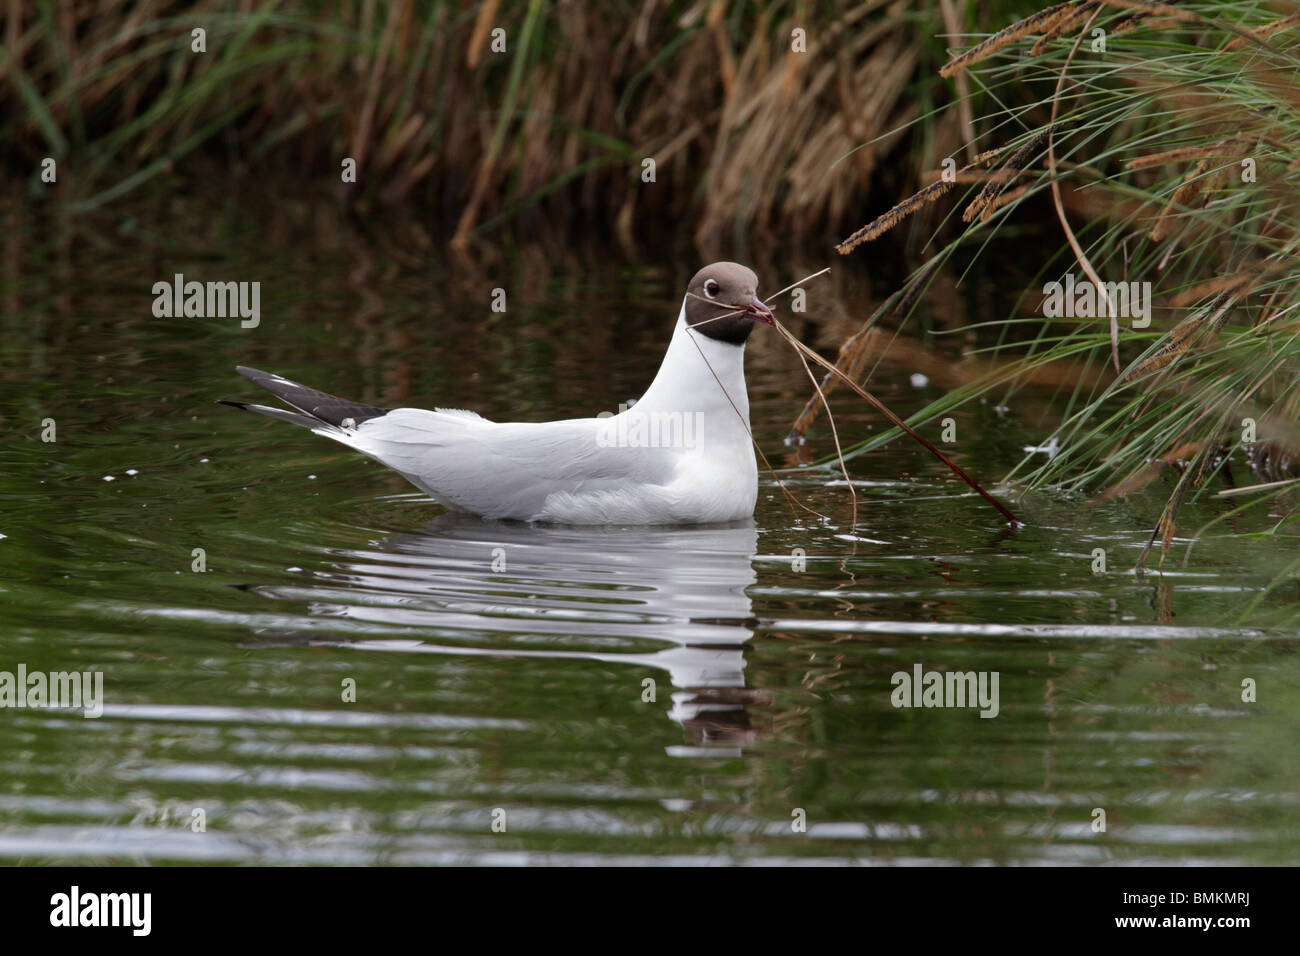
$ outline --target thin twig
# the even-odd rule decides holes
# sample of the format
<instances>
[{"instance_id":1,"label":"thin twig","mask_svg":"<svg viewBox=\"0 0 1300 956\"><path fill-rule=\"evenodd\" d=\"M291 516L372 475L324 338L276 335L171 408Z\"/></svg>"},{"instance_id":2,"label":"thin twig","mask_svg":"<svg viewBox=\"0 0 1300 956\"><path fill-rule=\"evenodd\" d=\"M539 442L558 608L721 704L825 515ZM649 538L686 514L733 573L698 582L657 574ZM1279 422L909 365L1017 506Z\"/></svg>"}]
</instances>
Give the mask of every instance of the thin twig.
<instances>
[{"instance_id":1,"label":"thin twig","mask_svg":"<svg viewBox=\"0 0 1300 956\"><path fill-rule=\"evenodd\" d=\"M831 267L826 267L817 272L805 277L769 296L768 300L773 299L811 280L831 271ZM763 304L768 304L766 299Z\"/></svg>"},{"instance_id":2,"label":"thin twig","mask_svg":"<svg viewBox=\"0 0 1300 956\"><path fill-rule=\"evenodd\" d=\"M856 491L848 473L833 414L822 390L811 370L806 359L801 352L797 352L805 370L826 409L827 416L830 426L839 464L851 496L852 506L852 527L856 533L857 525L858 505ZM784 332L783 327L778 327L780 331Z\"/></svg>"},{"instance_id":3,"label":"thin twig","mask_svg":"<svg viewBox=\"0 0 1300 956\"><path fill-rule=\"evenodd\" d=\"M1102 10L1097 8L1079 33L1061 70L1053 97L1048 142L1049 175L1055 208L1068 242L1072 249L1079 264L1093 284L1106 308L1109 319L1112 361L1117 374L1120 370L1118 336L1118 315L1102 281L1085 254L1066 218L1056 167L1054 140L1060 97L1068 70L1083 39Z\"/></svg>"},{"instance_id":4,"label":"thin twig","mask_svg":"<svg viewBox=\"0 0 1300 956\"><path fill-rule=\"evenodd\" d=\"M871 404L892 423L921 444L999 511L1009 522L1019 525L1020 521L1001 503L994 498L930 442L918 433L869 392L860 386L831 363L794 337L779 321L774 319L774 326L795 348L827 369Z\"/></svg>"},{"instance_id":5,"label":"thin twig","mask_svg":"<svg viewBox=\"0 0 1300 956\"><path fill-rule=\"evenodd\" d=\"M1287 479L1267 483L1226 489L1217 492L1216 497L1229 496L1275 489L1292 485L1300 484L1300 479Z\"/></svg>"},{"instance_id":6,"label":"thin twig","mask_svg":"<svg viewBox=\"0 0 1300 956\"><path fill-rule=\"evenodd\" d=\"M830 520L827 516L804 504L794 497L779 477L754 436L746 417L733 400L703 351L694 337L688 336L726 397L729 403L740 419L758 455L776 483L792 506L796 505L826 521ZM695 327L687 326L688 331Z\"/></svg>"}]
</instances>

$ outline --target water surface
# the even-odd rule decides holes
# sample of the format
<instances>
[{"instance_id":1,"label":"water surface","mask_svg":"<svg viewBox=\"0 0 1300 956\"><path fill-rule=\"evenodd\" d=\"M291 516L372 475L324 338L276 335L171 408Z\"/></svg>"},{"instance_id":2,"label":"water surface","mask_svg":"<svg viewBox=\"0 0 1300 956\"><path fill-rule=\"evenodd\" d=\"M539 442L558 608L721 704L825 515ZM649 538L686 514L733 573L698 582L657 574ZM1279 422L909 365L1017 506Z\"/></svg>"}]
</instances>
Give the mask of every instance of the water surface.
<instances>
[{"instance_id":1,"label":"water surface","mask_svg":"<svg viewBox=\"0 0 1300 956\"><path fill-rule=\"evenodd\" d=\"M835 862L991 863L1292 862L1300 823L1296 723L1300 679L1291 580L1243 614L1290 559L1276 539L1247 538L1268 523L1219 526L1189 551L1181 538L1158 573L1129 573L1171 484L1097 508L1051 491L1009 498L1028 524L1010 533L983 503L912 445L897 443L851 462L860 516L855 529L841 475L809 468L786 482L797 507L767 475L752 523L684 529L530 527L447 515L386 470L320 438L214 404L253 391L232 369L247 363L375 404L460 404L492 417L540 420L613 410L654 375L692 263L638 269L604 252L553 258L526 249L461 265L430 249L353 233L332 218L289 208L264 221L239 212L204 217L183 206L100 215L73 229L46 209L10 208L0 249L0 391L5 407L0 484L0 670L102 670L107 704L96 721L64 711L0 710L0 857L8 862L455 863ZM1001 406L975 403L957 414L956 460L991 483L1053 431L1053 393L1022 390ZM755 433L775 465L795 462L780 440L810 388L800 364L769 335L748 350ZM262 281L262 323L153 317L151 285L178 272L200 279ZM923 669L999 673L999 711L894 708L891 675ZM826 345L870 311L872 284L850 273L788 322L804 339ZM911 365L882 364L872 387L904 414L939 396L940 384L913 386ZM882 426L858 401L838 399L840 434L857 439ZM1190 507L1185 529L1208 523L1224 504ZM983 309L975 282L957 288L969 316ZM763 276L773 289L803 274L794 265ZM828 432L817 426L809 458L830 451ZM488 309L494 287L508 289L508 313ZM1109 573L1091 571L1096 547L1107 549ZM57 422L57 442L40 441L45 418ZM1242 680L1255 681L1258 701L1242 701ZM941 343L932 364L956 361Z\"/></svg>"}]
</instances>

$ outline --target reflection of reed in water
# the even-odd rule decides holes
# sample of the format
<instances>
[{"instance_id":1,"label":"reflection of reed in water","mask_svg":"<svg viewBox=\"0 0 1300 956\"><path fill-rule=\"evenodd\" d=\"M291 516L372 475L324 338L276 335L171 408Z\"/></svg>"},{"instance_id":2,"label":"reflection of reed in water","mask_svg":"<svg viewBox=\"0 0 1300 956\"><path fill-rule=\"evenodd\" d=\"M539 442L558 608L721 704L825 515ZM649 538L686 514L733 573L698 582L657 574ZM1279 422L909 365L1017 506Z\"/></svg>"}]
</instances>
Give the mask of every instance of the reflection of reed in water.
<instances>
[{"instance_id":1,"label":"reflection of reed in water","mask_svg":"<svg viewBox=\"0 0 1300 956\"><path fill-rule=\"evenodd\" d=\"M680 528L591 528L485 521L476 517L445 514L417 533L398 533L384 540L376 551L338 551L337 570L318 573L308 587L260 587L259 592L279 599L308 600L313 613L373 624L379 632L408 631L400 637L313 640L309 643L378 651L597 660L666 670L674 689L669 717L686 727L689 744L673 753L734 753L754 736L746 706L765 697L745 688L743 645L752 635L751 602L745 590L757 580L751 560L758 544L754 523ZM669 646L645 652L621 649L659 641ZM409 630L418 628L438 629L437 643ZM629 699L641 697L642 684L629 678Z\"/></svg>"}]
</instances>

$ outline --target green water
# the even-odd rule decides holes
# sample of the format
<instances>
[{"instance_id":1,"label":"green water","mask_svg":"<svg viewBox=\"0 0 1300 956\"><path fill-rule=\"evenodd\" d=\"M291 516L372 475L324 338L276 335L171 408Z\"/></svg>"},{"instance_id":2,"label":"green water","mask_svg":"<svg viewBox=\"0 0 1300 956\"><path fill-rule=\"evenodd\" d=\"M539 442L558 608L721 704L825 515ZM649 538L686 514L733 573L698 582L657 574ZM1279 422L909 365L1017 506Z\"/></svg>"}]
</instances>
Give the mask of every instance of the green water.
<instances>
[{"instance_id":1,"label":"green water","mask_svg":"<svg viewBox=\"0 0 1300 956\"><path fill-rule=\"evenodd\" d=\"M8 862L454 863L611 862L1293 862L1300 809L1295 713L1300 703L1294 580L1262 591L1291 559L1284 540L1251 537L1268 517L1216 527L1188 553L1182 536L1157 574L1129 572L1171 485L1168 480L1127 501L1094 507L1048 492L1007 497L1027 523L1014 533L919 449L899 442L850 463L860 502L857 529L836 472L809 470L788 482L794 497L826 518L792 507L768 476L752 525L690 529L576 529L497 524L445 515L394 475L321 438L215 404L255 393L232 369L248 363L371 403L468 405L491 417L538 420L592 414L638 394L656 370L692 260L640 270L618 257L529 250L456 262L410 235L359 234L322 212L228 205L216 216L173 205L63 225L49 209L8 207L0 240L2 464L0 471L0 671L102 671L105 712L96 720L65 710L0 709L0 858ZM990 483L1053 431L1052 393L1019 392L1004 408L975 404L958 413L954 458ZM755 433L775 465L792 461L781 439L810 388L797 359L760 331L748 354ZM153 317L151 286L179 272L196 279L262 281L261 323ZM892 674L923 669L999 674L998 715L967 708L894 708ZM785 316L805 341L831 342L863 314L869 284L851 275L810 296L808 316ZM910 382L914 368L885 364L871 381L884 400L906 414L941 394ZM847 441L882 427L858 400L839 398L838 424ZM1227 508L1208 498L1189 507L1180 536ZM812 270L764 271L769 291ZM832 448L821 423L809 437L818 456ZM488 308L495 287L508 291L506 315ZM1093 574L1092 549L1107 550L1108 573Z\"/></svg>"}]
</instances>

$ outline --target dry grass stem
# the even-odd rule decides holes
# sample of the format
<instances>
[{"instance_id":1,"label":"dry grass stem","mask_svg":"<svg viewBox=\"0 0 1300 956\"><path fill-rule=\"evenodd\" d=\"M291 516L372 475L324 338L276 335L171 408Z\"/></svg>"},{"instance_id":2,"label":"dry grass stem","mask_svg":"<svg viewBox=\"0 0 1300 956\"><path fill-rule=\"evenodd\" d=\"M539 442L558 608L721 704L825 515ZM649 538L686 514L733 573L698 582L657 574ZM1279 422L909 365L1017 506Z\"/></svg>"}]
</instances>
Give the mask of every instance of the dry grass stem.
<instances>
[{"instance_id":1,"label":"dry grass stem","mask_svg":"<svg viewBox=\"0 0 1300 956\"><path fill-rule=\"evenodd\" d=\"M1018 200L1027 194L1032 187L1032 184L1024 184L1013 190L1003 193L986 205L980 215L981 222L987 222L997 210Z\"/></svg>"},{"instance_id":2,"label":"dry grass stem","mask_svg":"<svg viewBox=\"0 0 1300 956\"><path fill-rule=\"evenodd\" d=\"M1089 13L1099 5L1099 0L1089 0L1077 6L1065 16L1061 17L1057 23L1050 29L1044 32L1034 44L1029 53L1033 56L1040 56L1046 49L1047 45L1077 27L1084 16Z\"/></svg>"},{"instance_id":3,"label":"dry grass stem","mask_svg":"<svg viewBox=\"0 0 1300 956\"><path fill-rule=\"evenodd\" d=\"M1195 199L1203 193L1212 191L1218 183L1223 171L1209 172L1209 159L1201 159L1193 169L1185 175L1183 183L1176 189L1167 203L1158 216L1148 235L1154 241L1162 241L1169 236L1178 217L1176 210L1190 206Z\"/></svg>"},{"instance_id":4,"label":"dry grass stem","mask_svg":"<svg viewBox=\"0 0 1300 956\"><path fill-rule=\"evenodd\" d=\"M1175 307L1184 307L1218 293L1229 293L1238 298L1247 293L1263 278L1265 270L1257 265L1249 269L1227 276L1218 277L1192 286L1177 293L1170 298L1170 304Z\"/></svg>"},{"instance_id":5,"label":"dry grass stem","mask_svg":"<svg viewBox=\"0 0 1300 956\"><path fill-rule=\"evenodd\" d=\"M1217 144L1207 146L1178 148L1128 161L1125 165L1128 170L1139 170L1170 163L1182 162L1217 157L1230 157L1240 155L1245 144L1240 139L1229 139Z\"/></svg>"},{"instance_id":6,"label":"dry grass stem","mask_svg":"<svg viewBox=\"0 0 1300 956\"><path fill-rule=\"evenodd\" d=\"M986 165L1005 153L1010 148L1009 144L1004 146L991 149L976 155L972 161L972 166L977 165Z\"/></svg>"},{"instance_id":7,"label":"dry grass stem","mask_svg":"<svg viewBox=\"0 0 1300 956\"><path fill-rule=\"evenodd\" d=\"M969 222L982 213L987 205L1003 193L1024 170L1032 153L1047 139L1053 135L1057 130L1066 128L1067 122L1052 124L1035 132L1011 157L1005 164L992 174L982 190L963 212L963 221Z\"/></svg>"},{"instance_id":8,"label":"dry grass stem","mask_svg":"<svg viewBox=\"0 0 1300 956\"><path fill-rule=\"evenodd\" d=\"M836 368L853 380L860 379L871 348L871 334L882 317L903 317L909 312L926 287L930 279L943 264L943 257L934 257L911 282L893 293L867 320L856 333L841 344L835 363ZM815 418L823 403L820 396L812 396L796 419L786 439L787 445L797 442ZM828 394L839 384L841 378L828 372L821 381L821 395Z\"/></svg>"},{"instance_id":9,"label":"dry grass stem","mask_svg":"<svg viewBox=\"0 0 1300 956\"><path fill-rule=\"evenodd\" d=\"M1153 371L1161 369L1169 365L1189 348L1194 333L1201 329L1201 317L1192 317L1184 320L1171 331L1168 342L1146 359L1131 368L1126 375L1127 378L1136 378Z\"/></svg>"},{"instance_id":10,"label":"dry grass stem","mask_svg":"<svg viewBox=\"0 0 1300 956\"><path fill-rule=\"evenodd\" d=\"M1157 16L1169 18L1180 23L1198 23L1203 22L1203 18L1195 14L1177 8L1168 4L1143 2L1139 0L1102 0L1102 4L1109 7L1133 11L1137 11L1137 17L1129 19L1148 18Z\"/></svg>"},{"instance_id":11,"label":"dry grass stem","mask_svg":"<svg viewBox=\"0 0 1300 956\"><path fill-rule=\"evenodd\" d=\"M1283 30L1300 25L1300 11L1249 31L1254 39L1263 40ZM1222 47L1224 51L1239 49L1246 44L1248 38L1238 37Z\"/></svg>"},{"instance_id":12,"label":"dry grass stem","mask_svg":"<svg viewBox=\"0 0 1300 956\"><path fill-rule=\"evenodd\" d=\"M820 400L826 409L827 419L830 425L838 463L850 493L852 512L851 527L856 530L858 523L858 502L856 492L851 478L848 473L833 413L819 384L812 372L802 350L796 349L797 354ZM788 339L792 338L784 328L780 327L781 334Z\"/></svg>"},{"instance_id":13,"label":"dry grass stem","mask_svg":"<svg viewBox=\"0 0 1300 956\"><path fill-rule=\"evenodd\" d=\"M778 331L796 350L824 367L872 405L894 425L922 445L996 509L1010 524L1019 525L1019 520L1000 502L994 498L941 451L893 412L878 399L813 350L801 342L776 319L774 326Z\"/></svg>"},{"instance_id":14,"label":"dry grass stem","mask_svg":"<svg viewBox=\"0 0 1300 956\"><path fill-rule=\"evenodd\" d=\"M948 78L960 71L991 56L1028 35L1051 30L1062 19L1069 15L1077 4L1077 0L1070 0L1045 9L1015 23L992 35L977 45L950 59L939 71L941 77Z\"/></svg>"},{"instance_id":15,"label":"dry grass stem","mask_svg":"<svg viewBox=\"0 0 1300 956\"><path fill-rule=\"evenodd\" d=\"M880 236L925 205L933 201L954 187L957 182L940 180L927 186L895 206L872 222L864 226L836 245L836 251L842 255L847 255L859 246Z\"/></svg>"}]
</instances>

